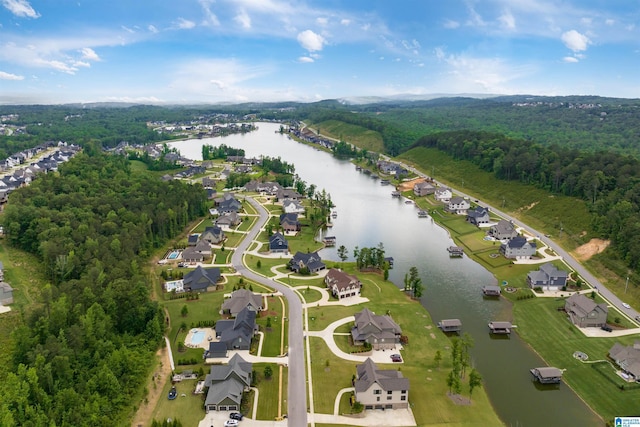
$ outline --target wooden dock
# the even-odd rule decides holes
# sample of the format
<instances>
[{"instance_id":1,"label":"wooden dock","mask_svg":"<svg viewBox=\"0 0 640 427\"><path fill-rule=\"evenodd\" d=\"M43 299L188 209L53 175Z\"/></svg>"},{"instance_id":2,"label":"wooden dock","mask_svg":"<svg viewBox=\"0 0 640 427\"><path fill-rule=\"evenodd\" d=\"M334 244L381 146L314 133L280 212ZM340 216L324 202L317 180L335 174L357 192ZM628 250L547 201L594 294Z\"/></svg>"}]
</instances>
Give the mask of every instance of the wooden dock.
<instances>
[{"instance_id":1,"label":"wooden dock","mask_svg":"<svg viewBox=\"0 0 640 427\"><path fill-rule=\"evenodd\" d=\"M456 246L450 246L447 250L449 253L450 257L461 257L464 255L464 251L463 248Z\"/></svg>"},{"instance_id":2,"label":"wooden dock","mask_svg":"<svg viewBox=\"0 0 640 427\"><path fill-rule=\"evenodd\" d=\"M335 246L336 244L336 237L334 236L325 236L322 241L327 247Z\"/></svg>"},{"instance_id":3,"label":"wooden dock","mask_svg":"<svg viewBox=\"0 0 640 427\"><path fill-rule=\"evenodd\" d=\"M495 334L505 334L507 335L511 333L511 331L515 326L510 323L512 322L500 321L491 321L493 322L489 322L488 326L490 330L490 333Z\"/></svg>"},{"instance_id":4,"label":"wooden dock","mask_svg":"<svg viewBox=\"0 0 640 427\"><path fill-rule=\"evenodd\" d=\"M553 367L540 367L538 368L534 368L530 370L531 373L538 382L542 384L556 384L560 383L563 375L563 370Z\"/></svg>"},{"instance_id":5,"label":"wooden dock","mask_svg":"<svg viewBox=\"0 0 640 427\"><path fill-rule=\"evenodd\" d=\"M482 291L484 296L491 296L489 297L498 296L498 298L501 294L501 289L499 286L485 285L487 286L483 286Z\"/></svg>"},{"instance_id":6,"label":"wooden dock","mask_svg":"<svg viewBox=\"0 0 640 427\"><path fill-rule=\"evenodd\" d=\"M458 319L444 319L437 323L438 328L440 329L444 332L453 332L460 333L460 332L462 328L462 322Z\"/></svg>"}]
</instances>

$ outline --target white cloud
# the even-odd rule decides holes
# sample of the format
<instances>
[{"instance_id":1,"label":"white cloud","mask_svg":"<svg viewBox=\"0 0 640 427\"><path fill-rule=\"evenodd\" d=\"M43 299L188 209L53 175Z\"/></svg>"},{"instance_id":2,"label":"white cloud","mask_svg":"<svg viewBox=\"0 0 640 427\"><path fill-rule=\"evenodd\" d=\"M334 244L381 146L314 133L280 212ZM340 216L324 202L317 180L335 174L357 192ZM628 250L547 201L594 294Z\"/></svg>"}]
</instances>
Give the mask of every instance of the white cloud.
<instances>
[{"instance_id":1,"label":"white cloud","mask_svg":"<svg viewBox=\"0 0 640 427\"><path fill-rule=\"evenodd\" d=\"M298 62L303 63L311 63L315 62L313 58L308 56L302 56L298 58Z\"/></svg>"},{"instance_id":2,"label":"white cloud","mask_svg":"<svg viewBox=\"0 0 640 427\"><path fill-rule=\"evenodd\" d=\"M417 55L421 46L419 42L414 39L410 41L404 40L402 40L402 44L405 49L408 50Z\"/></svg>"},{"instance_id":3,"label":"white cloud","mask_svg":"<svg viewBox=\"0 0 640 427\"><path fill-rule=\"evenodd\" d=\"M324 17L319 17L316 19L316 23L321 26L326 26L328 23L328 19Z\"/></svg>"},{"instance_id":4,"label":"white cloud","mask_svg":"<svg viewBox=\"0 0 640 427\"><path fill-rule=\"evenodd\" d=\"M75 61L71 64L75 67L84 67L88 68L92 65L88 62L84 61Z\"/></svg>"},{"instance_id":5,"label":"white cloud","mask_svg":"<svg viewBox=\"0 0 640 427\"><path fill-rule=\"evenodd\" d=\"M27 0L2 0L2 5L12 13L18 17L39 18L40 14L36 12Z\"/></svg>"},{"instance_id":6,"label":"white cloud","mask_svg":"<svg viewBox=\"0 0 640 427\"><path fill-rule=\"evenodd\" d=\"M498 20L503 28L510 30L515 30L516 27L515 20L514 16L509 11L505 11L502 15L498 17Z\"/></svg>"},{"instance_id":7,"label":"white cloud","mask_svg":"<svg viewBox=\"0 0 640 427\"><path fill-rule=\"evenodd\" d=\"M149 25L147 28L150 32L154 33L158 33L159 31L154 25Z\"/></svg>"},{"instance_id":8,"label":"white cloud","mask_svg":"<svg viewBox=\"0 0 640 427\"><path fill-rule=\"evenodd\" d=\"M203 10L204 17L202 24L206 26L214 26L216 27L220 25L219 19L211 10L211 5L215 0L198 0Z\"/></svg>"},{"instance_id":9,"label":"white cloud","mask_svg":"<svg viewBox=\"0 0 640 427\"><path fill-rule=\"evenodd\" d=\"M197 25L192 21L188 20L184 18L180 17L178 20L173 23L173 28L180 29L191 29L195 27Z\"/></svg>"},{"instance_id":10,"label":"white cloud","mask_svg":"<svg viewBox=\"0 0 640 427\"><path fill-rule=\"evenodd\" d=\"M2 71L0 71L0 79L3 80L15 80L13 81L23 80L24 78L24 76L13 74Z\"/></svg>"},{"instance_id":11,"label":"white cloud","mask_svg":"<svg viewBox=\"0 0 640 427\"><path fill-rule=\"evenodd\" d=\"M242 28L246 29L250 29L252 25L251 24L251 19L245 10L241 10L235 17L234 19Z\"/></svg>"},{"instance_id":12,"label":"white cloud","mask_svg":"<svg viewBox=\"0 0 640 427\"><path fill-rule=\"evenodd\" d=\"M326 40L321 35L317 34L310 30L306 30L298 34L297 39L301 46L307 50L312 52L315 51L319 51L323 49L324 44L326 44Z\"/></svg>"},{"instance_id":13,"label":"white cloud","mask_svg":"<svg viewBox=\"0 0 640 427\"><path fill-rule=\"evenodd\" d=\"M98 55L93 49L86 47L79 50L82 55L82 58L86 60L95 61L100 61L101 59Z\"/></svg>"},{"instance_id":14,"label":"white cloud","mask_svg":"<svg viewBox=\"0 0 640 427\"><path fill-rule=\"evenodd\" d=\"M575 30L571 30L562 34L561 39L567 48L571 49L572 51L577 52L586 50L588 46L591 42L588 37L582 34Z\"/></svg>"},{"instance_id":15,"label":"white cloud","mask_svg":"<svg viewBox=\"0 0 640 427\"><path fill-rule=\"evenodd\" d=\"M605 23L606 25L611 26L615 24L617 22L613 19L609 19L611 18L607 19L606 18Z\"/></svg>"},{"instance_id":16,"label":"white cloud","mask_svg":"<svg viewBox=\"0 0 640 427\"><path fill-rule=\"evenodd\" d=\"M575 63L579 62L579 59L575 57L571 56L567 56L563 58L563 61L569 63Z\"/></svg>"},{"instance_id":17,"label":"white cloud","mask_svg":"<svg viewBox=\"0 0 640 427\"><path fill-rule=\"evenodd\" d=\"M351 20L345 18L340 21L341 25L345 26L349 26L351 24Z\"/></svg>"},{"instance_id":18,"label":"white cloud","mask_svg":"<svg viewBox=\"0 0 640 427\"><path fill-rule=\"evenodd\" d=\"M127 32L131 34L134 34L135 32L135 30L131 28L127 27L123 25L120 27Z\"/></svg>"},{"instance_id":19,"label":"white cloud","mask_svg":"<svg viewBox=\"0 0 640 427\"><path fill-rule=\"evenodd\" d=\"M455 29L460 27L460 23L457 21L447 19L447 20L444 21L443 26L444 28L449 29Z\"/></svg>"}]
</instances>

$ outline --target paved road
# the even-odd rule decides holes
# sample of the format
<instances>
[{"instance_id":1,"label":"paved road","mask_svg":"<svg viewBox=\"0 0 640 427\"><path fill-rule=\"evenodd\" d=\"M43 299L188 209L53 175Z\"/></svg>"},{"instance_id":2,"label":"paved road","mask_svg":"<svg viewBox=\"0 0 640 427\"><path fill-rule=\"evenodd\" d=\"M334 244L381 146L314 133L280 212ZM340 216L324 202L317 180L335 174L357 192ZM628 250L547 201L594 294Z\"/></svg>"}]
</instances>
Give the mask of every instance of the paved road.
<instances>
[{"instance_id":1,"label":"paved road","mask_svg":"<svg viewBox=\"0 0 640 427\"><path fill-rule=\"evenodd\" d=\"M236 249L232 257L232 264L237 271L247 278L264 284L281 292L288 302L289 309L288 320L289 324L288 339L289 343L288 356L288 387L287 410L289 427L307 426L307 401L303 341L303 327L302 304L300 299L290 287L268 279L253 272L244 266L243 257L249 246L269 219L268 213L264 207L250 197L245 198L260 214L259 219Z\"/></svg>"},{"instance_id":2,"label":"paved road","mask_svg":"<svg viewBox=\"0 0 640 427\"><path fill-rule=\"evenodd\" d=\"M483 202L482 205L489 207L492 212L505 219L511 221L518 226L523 228L529 233L536 236L558 254L562 257L565 263L573 269L588 283L593 287L612 305L619 309L623 314L628 316L633 320L636 316L640 316L639 312L632 308L628 309L623 306L623 301L607 288L579 262L571 256L568 252L542 233L532 228L513 217ZM400 162L396 162L421 177L426 178L428 176L411 166L406 165ZM472 201L476 198L458 190L454 191L463 197L469 197ZM445 185L437 181L434 181L439 185Z\"/></svg>"}]
</instances>

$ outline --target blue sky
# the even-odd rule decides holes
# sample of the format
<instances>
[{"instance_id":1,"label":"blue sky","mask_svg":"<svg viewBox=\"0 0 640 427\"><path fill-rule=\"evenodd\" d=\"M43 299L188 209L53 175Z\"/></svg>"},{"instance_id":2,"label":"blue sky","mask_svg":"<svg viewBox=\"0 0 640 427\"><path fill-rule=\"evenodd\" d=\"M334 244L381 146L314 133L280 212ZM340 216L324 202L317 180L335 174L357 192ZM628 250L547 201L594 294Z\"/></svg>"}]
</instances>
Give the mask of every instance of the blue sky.
<instances>
[{"instance_id":1,"label":"blue sky","mask_svg":"<svg viewBox=\"0 0 640 427\"><path fill-rule=\"evenodd\" d=\"M315 101L321 99L396 95L469 94L597 95L640 99L640 2L625 0L343 0L301 1L291 0L0 0L0 103L51 103L113 101L181 103L201 102L208 103L258 101Z\"/></svg>"}]
</instances>

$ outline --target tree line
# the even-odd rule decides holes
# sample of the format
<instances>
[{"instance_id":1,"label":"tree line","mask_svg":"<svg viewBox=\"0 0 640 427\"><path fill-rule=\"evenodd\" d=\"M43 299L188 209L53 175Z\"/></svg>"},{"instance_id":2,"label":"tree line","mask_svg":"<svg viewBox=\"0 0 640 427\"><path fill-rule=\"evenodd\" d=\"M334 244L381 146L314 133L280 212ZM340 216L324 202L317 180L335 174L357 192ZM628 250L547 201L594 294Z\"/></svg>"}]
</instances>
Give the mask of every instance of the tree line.
<instances>
[{"instance_id":1,"label":"tree line","mask_svg":"<svg viewBox=\"0 0 640 427\"><path fill-rule=\"evenodd\" d=\"M206 194L202 188L174 180L164 183L148 171L132 172L128 160L121 156L106 156L95 148L78 155L60 168L59 173L43 175L31 184L12 193L2 221L8 244L37 255L48 281L40 290L41 302L25 308L24 321L13 333L12 370L3 381L0 391L0 424L4 426L66 426L117 425L123 422L137 399L164 332L165 320L159 305L150 299L148 279L141 268L153 250L181 232L188 223L206 213Z\"/></svg>"}]
</instances>

